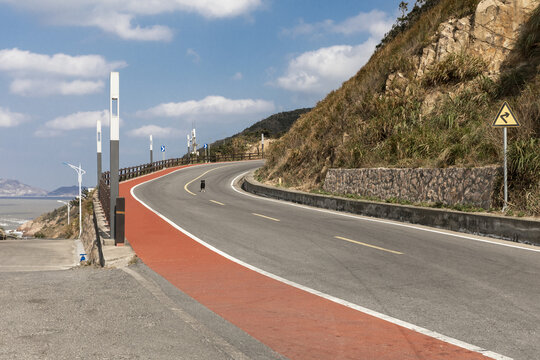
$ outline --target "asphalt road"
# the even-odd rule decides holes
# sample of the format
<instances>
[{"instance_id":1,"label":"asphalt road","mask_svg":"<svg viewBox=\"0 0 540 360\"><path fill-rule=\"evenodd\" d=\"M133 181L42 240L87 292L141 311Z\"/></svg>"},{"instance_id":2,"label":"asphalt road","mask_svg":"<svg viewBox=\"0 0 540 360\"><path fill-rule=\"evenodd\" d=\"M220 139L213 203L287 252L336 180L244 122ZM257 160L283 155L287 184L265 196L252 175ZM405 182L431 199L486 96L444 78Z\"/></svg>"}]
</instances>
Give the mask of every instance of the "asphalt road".
<instances>
[{"instance_id":1,"label":"asphalt road","mask_svg":"<svg viewBox=\"0 0 540 360\"><path fill-rule=\"evenodd\" d=\"M450 232L432 232L392 222L384 222L327 211L320 211L241 194L231 188L231 182L237 175L260 166L260 161L231 164L214 164L187 168L137 187L134 194L151 207L200 239L241 260L278 276L384 314L516 359L537 359L540 352L540 275L540 253L525 247L507 247L480 237L471 237L491 242L481 242L456 236ZM198 192L201 178L206 181L206 192Z\"/></svg>"}]
</instances>

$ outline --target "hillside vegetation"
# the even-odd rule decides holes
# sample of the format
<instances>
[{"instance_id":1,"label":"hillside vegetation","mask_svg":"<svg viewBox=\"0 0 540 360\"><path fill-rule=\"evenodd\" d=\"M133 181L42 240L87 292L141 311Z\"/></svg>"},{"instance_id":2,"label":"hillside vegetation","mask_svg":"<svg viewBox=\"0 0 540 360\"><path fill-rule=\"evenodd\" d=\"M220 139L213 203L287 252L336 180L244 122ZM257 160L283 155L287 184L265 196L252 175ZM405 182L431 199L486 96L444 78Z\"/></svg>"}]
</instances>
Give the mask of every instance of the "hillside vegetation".
<instances>
[{"instance_id":1,"label":"hillside vegetation","mask_svg":"<svg viewBox=\"0 0 540 360\"><path fill-rule=\"evenodd\" d=\"M50 212L41 215L35 219L25 223L17 229L24 232L24 236L53 239L58 238L68 239L69 238L77 238L79 234L79 202L77 198L70 201L70 225L67 224L67 206L62 206ZM82 213L83 219L93 212L92 194L85 189L82 194Z\"/></svg>"},{"instance_id":2,"label":"hillside vegetation","mask_svg":"<svg viewBox=\"0 0 540 360\"><path fill-rule=\"evenodd\" d=\"M231 154L237 154L246 152L252 144L260 142L262 133L266 139L277 139L287 132L300 116L310 111L310 108L304 108L283 112L269 116L269 117L259 121L253 125L232 136L215 142L210 145L211 155L218 153L224 155Z\"/></svg>"},{"instance_id":3,"label":"hillside vegetation","mask_svg":"<svg viewBox=\"0 0 540 360\"><path fill-rule=\"evenodd\" d=\"M281 177L286 185L308 190L321 188L328 168L399 167L471 167L503 163L502 130L490 127L503 101L508 102L522 125L519 129L509 128L509 158L510 210L540 215L540 79L540 8L536 8L527 23L522 26L517 44L501 66L499 74L489 73L490 64L483 59L462 51L451 54L418 76L418 59L432 42L434 36L442 23L474 14L480 0L442 0L425 2L423 7L415 7L408 17L399 19L398 23L382 42L367 64L338 90L332 92L310 112L300 117L287 134L273 144L268 153L266 165L258 174L272 183ZM502 199L502 190L495 200Z\"/></svg>"}]
</instances>

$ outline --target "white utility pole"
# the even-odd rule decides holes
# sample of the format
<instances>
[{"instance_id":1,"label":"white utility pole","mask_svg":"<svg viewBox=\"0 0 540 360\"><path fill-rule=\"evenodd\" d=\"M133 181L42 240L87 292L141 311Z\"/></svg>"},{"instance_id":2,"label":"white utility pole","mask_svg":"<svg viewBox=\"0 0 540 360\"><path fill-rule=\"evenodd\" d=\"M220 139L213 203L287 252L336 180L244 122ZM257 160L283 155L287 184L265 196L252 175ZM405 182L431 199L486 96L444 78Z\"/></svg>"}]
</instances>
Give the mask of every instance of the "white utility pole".
<instances>
[{"instance_id":1,"label":"white utility pole","mask_svg":"<svg viewBox=\"0 0 540 360\"><path fill-rule=\"evenodd\" d=\"M195 156L196 154L197 149L196 136L196 128L192 129L192 134L191 138L192 148L193 149L192 152Z\"/></svg>"},{"instance_id":2,"label":"white utility pole","mask_svg":"<svg viewBox=\"0 0 540 360\"><path fill-rule=\"evenodd\" d=\"M81 167L80 163L78 167L77 167L71 164L65 162L63 163L69 166L76 171L78 175L79 195L79 239L80 239L82 232L82 175L86 173Z\"/></svg>"}]
</instances>

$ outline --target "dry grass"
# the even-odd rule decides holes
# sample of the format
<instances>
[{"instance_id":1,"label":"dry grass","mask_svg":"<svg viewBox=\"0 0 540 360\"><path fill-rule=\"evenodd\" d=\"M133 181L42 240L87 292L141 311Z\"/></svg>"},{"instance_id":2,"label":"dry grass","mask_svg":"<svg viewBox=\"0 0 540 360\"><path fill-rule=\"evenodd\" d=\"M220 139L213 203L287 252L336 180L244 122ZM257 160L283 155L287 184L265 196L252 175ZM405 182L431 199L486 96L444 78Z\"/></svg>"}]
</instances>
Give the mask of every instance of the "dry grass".
<instances>
[{"instance_id":1,"label":"dry grass","mask_svg":"<svg viewBox=\"0 0 540 360\"><path fill-rule=\"evenodd\" d=\"M427 44L441 22L471 14L479 1L469 0L442 0L422 14L406 32L397 35L375 53L367 64L338 90L330 93L310 112L301 116L288 133L271 146L267 154L267 165L259 172L266 180L275 181L281 177L286 185L308 190L322 187L328 168L340 167L350 168L373 167L440 167L457 166L470 167L497 164L502 161L502 132L490 126L502 102L507 100L522 123L522 128L509 130L509 152L511 188L510 197L513 209L531 214L540 214L540 159L540 77L538 70L540 56L539 45L540 13L538 8L523 29L519 42L499 80L495 81L482 75L486 65L478 59L457 54L438 64L432 71L427 73L424 81L415 80L412 58ZM408 86L395 92L384 93L387 76L397 70L408 79ZM426 113L423 107L427 95L435 91L441 94L434 109Z\"/></svg>"}]
</instances>

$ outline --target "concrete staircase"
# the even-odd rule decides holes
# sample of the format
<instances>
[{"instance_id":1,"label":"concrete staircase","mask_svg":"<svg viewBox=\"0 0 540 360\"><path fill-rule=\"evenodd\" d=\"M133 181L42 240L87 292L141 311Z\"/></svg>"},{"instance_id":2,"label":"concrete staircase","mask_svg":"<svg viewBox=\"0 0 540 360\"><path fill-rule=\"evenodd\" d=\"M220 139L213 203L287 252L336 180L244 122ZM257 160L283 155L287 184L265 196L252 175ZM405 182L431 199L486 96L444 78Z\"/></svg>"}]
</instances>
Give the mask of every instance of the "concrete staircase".
<instances>
[{"instance_id":1,"label":"concrete staircase","mask_svg":"<svg viewBox=\"0 0 540 360\"><path fill-rule=\"evenodd\" d=\"M104 212L100 202L97 195L97 191L94 192L93 201L94 209L98 226L100 238L103 245L114 245L114 239L111 239L110 228L108 223Z\"/></svg>"}]
</instances>

